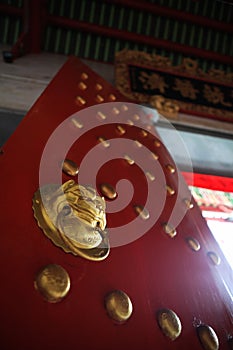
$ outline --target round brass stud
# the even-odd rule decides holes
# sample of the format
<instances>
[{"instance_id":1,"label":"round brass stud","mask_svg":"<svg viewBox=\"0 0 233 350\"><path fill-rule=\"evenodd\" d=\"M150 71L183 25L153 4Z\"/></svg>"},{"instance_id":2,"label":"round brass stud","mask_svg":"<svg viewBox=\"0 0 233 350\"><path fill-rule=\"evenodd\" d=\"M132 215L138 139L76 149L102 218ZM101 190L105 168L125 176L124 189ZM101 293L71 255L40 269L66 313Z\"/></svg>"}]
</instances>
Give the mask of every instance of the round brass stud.
<instances>
[{"instance_id":1,"label":"round brass stud","mask_svg":"<svg viewBox=\"0 0 233 350\"><path fill-rule=\"evenodd\" d=\"M76 127L80 129L83 128L83 124L79 121L74 118L72 118L72 122L74 125Z\"/></svg>"},{"instance_id":2,"label":"round brass stud","mask_svg":"<svg viewBox=\"0 0 233 350\"><path fill-rule=\"evenodd\" d=\"M157 139L156 141L155 139L154 144L156 147L160 147L161 145L161 144Z\"/></svg>"},{"instance_id":3,"label":"round brass stud","mask_svg":"<svg viewBox=\"0 0 233 350\"><path fill-rule=\"evenodd\" d=\"M133 165L134 163L134 161L130 156L126 155L125 154L124 158L127 162L129 165Z\"/></svg>"},{"instance_id":4,"label":"round brass stud","mask_svg":"<svg viewBox=\"0 0 233 350\"><path fill-rule=\"evenodd\" d=\"M148 210L144 207L140 205L136 205L135 207L134 205L134 209L137 214L144 220L150 219L149 218L150 216Z\"/></svg>"},{"instance_id":5,"label":"round brass stud","mask_svg":"<svg viewBox=\"0 0 233 350\"><path fill-rule=\"evenodd\" d=\"M77 96L76 99L77 104L80 106L82 106L86 104L86 100L81 97L82 96Z\"/></svg>"},{"instance_id":6,"label":"round brass stud","mask_svg":"<svg viewBox=\"0 0 233 350\"><path fill-rule=\"evenodd\" d=\"M96 102L100 103L104 101L104 99L101 95L97 94L95 98Z\"/></svg>"},{"instance_id":7,"label":"round brass stud","mask_svg":"<svg viewBox=\"0 0 233 350\"><path fill-rule=\"evenodd\" d=\"M152 152L151 153L152 157L154 160L158 160L159 157L156 153Z\"/></svg>"},{"instance_id":8,"label":"round brass stud","mask_svg":"<svg viewBox=\"0 0 233 350\"><path fill-rule=\"evenodd\" d=\"M100 110L97 114L97 115L100 119L105 120L107 118L105 114L103 114Z\"/></svg>"},{"instance_id":9,"label":"round brass stud","mask_svg":"<svg viewBox=\"0 0 233 350\"><path fill-rule=\"evenodd\" d=\"M167 193L170 197L171 196L175 194L175 190L171 187L167 185L166 187Z\"/></svg>"},{"instance_id":10,"label":"round brass stud","mask_svg":"<svg viewBox=\"0 0 233 350\"><path fill-rule=\"evenodd\" d=\"M112 94L109 95L109 100L111 101L115 101L116 100L116 96Z\"/></svg>"},{"instance_id":11,"label":"round brass stud","mask_svg":"<svg viewBox=\"0 0 233 350\"><path fill-rule=\"evenodd\" d=\"M101 192L106 198L111 199L115 199L117 195L116 188L111 185L107 183L104 183L100 185Z\"/></svg>"},{"instance_id":12,"label":"round brass stud","mask_svg":"<svg viewBox=\"0 0 233 350\"><path fill-rule=\"evenodd\" d=\"M85 83L81 82L78 84L79 89L84 90L88 89L87 88L87 85Z\"/></svg>"},{"instance_id":13,"label":"round brass stud","mask_svg":"<svg viewBox=\"0 0 233 350\"><path fill-rule=\"evenodd\" d=\"M79 170L78 166L77 165L74 161L67 159L65 159L63 163L62 168L63 172L67 174L67 175L74 176L78 174Z\"/></svg>"},{"instance_id":14,"label":"round brass stud","mask_svg":"<svg viewBox=\"0 0 233 350\"><path fill-rule=\"evenodd\" d=\"M117 132L121 135L125 134L126 131L125 128L124 129L121 125L117 125L116 130L117 128Z\"/></svg>"},{"instance_id":15,"label":"round brass stud","mask_svg":"<svg viewBox=\"0 0 233 350\"><path fill-rule=\"evenodd\" d=\"M121 109L123 109L121 110L125 112L128 111L128 106L126 105L122 105Z\"/></svg>"},{"instance_id":16,"label":"round brass stud","mask_svg":"<svg viewBox=\"0 0 233 350\"><path fill-rule=\"evenodd\" d=\"M133 120L140 120L140 116L138 114L134 114L133 118L135 119Z\"/></svg>"},{"instance_id":17,"label":"round brass stud","mask_svg":"<svg viewBox=\"0 0 233 350\"><path fill-rule=\"evenodd\" d=\"M206 350L218 350L219 348L219 343L218 338L214 330L208 325L201 325L197 327L197 331L198 337L201 343L203 348Z\"/></svg>"},{"instance_id":18,"label":"round brass stud","mask_svg":"<svg viewBox=\"0 0 233 350\"><path fill-rule=\"evenodd\" d=\"M192 200L190 200L186 198L185 197L184 202L185 204L188 209L192 209L194 206L194 204L190 201Z\"/></svg>"},{"instance_id":19,"label":"round brass stud","mask_svg":"<svg viewBox=\"0 0 233 350\"><path fill-rule=\"evenodd\" d=\"M190 248L194 251L199 251L201 246L200 247L200 243L195 238L191 237L187 237L186 240L186 241Z\"/></svg>"},{"instance_id":20,"label":"round brass stud","mask_svg":"<svg viewBox=\"0 0 233 350\"><path fill-rule=\"evenodd\" d=\"M160 327L165 336L166 336L172 340L174 340L180 335L182 328L182 326L179 318L175 312L169 309L162 309L158 311L157 316L157 320Z\"/></svg>"},{"instance_id":21,"label":"round brass stud","mask_svg":"<svg viewBox=\"0 0 233 350\"><path fill-rule=\"evenodd\" d=\"M209 258L212 262L214 265L219 265L221 261L220 257L214 252L212 251L208 252L207 254Z\"/></svg>"},{"instance_id":22,"label":"round brass stud","mask_svg":"<svg viewBox=\"0 0 233 350\"><path fill-rule=\"evenodd\" d=\"M103 88L104 87L100 84L98 83L95 85L96 91L101 91Z\"/></svg>"},{"instance_id":23,"label":"round brass stud","mask_svg":"<svg viewBox=\"0 0 233 350\"><path fill-rule=\"evenodd\" d=\"M175 228L174 228L170 225L166 223L163 225L163 227L166 234L167 234L172 238L176 236L177 232Z\"/></svg>"},{"instance_id":24,"label":"round brass stud","mask_svg":"<svg viewBox=\"0 0 233 350\"><path fill-rule=\"evenodd\" d=\"M66 296L70 289L70 279L68 274L65 269L64 269L59 265L51 264L46 266L40 271L36 277L34 284L35 287L48 302L56 303L62 300Z\"/></svg>"},{"instance_id":25,"label":"round brass stud","mask_svg":"<svg viewBox=\"0 0 233 350\"><path fill-rule=\"evenodd\" d=\"M134 140L134 141L137 146L137 147L141 148L142 146L142 145L138 140Z\"/></svg>"},{"instance_id":26,"label":"round brass stud","mask_svg":"<svg viewBox=\"0 0 233 350\"><path fill-rule=\"evenodd\" d=\"M112 110L113 114L118 115L120 113L119 108L118 110L115 106Z\"/></svg>"},{"instance_id":27,"label":"round brass stud","mask_svg":"<svg viewBox=\"0 0 233 350\"><path fill-rule=\"evenodd\" d=\"M88 74L84 72L82 72L81 77L81 79L86 80L88 79Z\"/></svg>"},{"instance_id":28,"label":"round brass stud","mask_svg":"<svg viewBox=\"0 0 233 350\"><path fill-rule=\"evenodd\" d=\"M147 125L146 128L148 131L152 131L152 129L153 129L151 125Z\"/></svg>"},{"instance_id":29,"label":"round brass stud","mask_svg":"<svg viewBox=\"0 0 233 350\"><path fill-rule=\"evenodd\" d=\"M151 181L154 181L155 180L155 176L149 172L146 172L146 174L147 178Z\"/></svg>"},{"instance_id":30,"label":"round brass stud","mask_svg":"<svg viewBox=\"0 0 233 350\"><path fill-rule=\"evenodd\" d=\"M171 174L175 173L175 167L170 164L169 163L166 167Z\"/></svg>"},{"instance_id":31,"label":"round brass stud","mask_svg":"<svg viewBox=\"0 0 233 350\"><path fill-rule=\"evenodd\" d=\"M142 137L146 137L148 134L149 133L145 130L143 129L142 128L140 132Z\"/></svg>"},{"instance_id":32,"label":"round brass stud","mask_svg":"<svg viewBox=\"0 0 233 350\"><path fill-rule=\"evenodd\" d=\"M134 124L134 122L132 120L128 119L127 122L128 125L133 126Z\"/></svg>"},{"instance_id":33,"label":"round brass stud","mask_svg":"<svg viewBox=\"0 0 233 350\"><path fill-rule=\"evenodd\" d=\"M128 295L122 291L120 290L115 290L108 294L105 299L105 306L107 310L109 317L116 321L121 322L127 321L130 317L132 314L133 308L132 303Z\"/></svg>"},{"instance_id":34,"label":"round brass stud","mask_svg":"<svg viewBox=\"0 0 233 350\"><path fill-rule=\"evenodd\" d=\"M108 148L110 146L110 142L103 137L99 137L98 140L105 148Z\"/></svg>"}]
</instances>

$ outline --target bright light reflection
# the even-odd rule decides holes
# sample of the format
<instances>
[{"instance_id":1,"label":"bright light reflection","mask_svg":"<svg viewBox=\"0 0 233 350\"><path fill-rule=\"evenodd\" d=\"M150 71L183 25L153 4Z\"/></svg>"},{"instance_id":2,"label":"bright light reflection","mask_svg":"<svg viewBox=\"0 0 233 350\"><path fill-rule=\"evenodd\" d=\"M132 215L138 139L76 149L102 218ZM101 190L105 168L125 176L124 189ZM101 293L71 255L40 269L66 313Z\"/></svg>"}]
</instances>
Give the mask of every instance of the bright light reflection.
<instances>
[{"instance_id":1,"label":"bright light reflection","mask_svg":"<svg viewBox=\"0 0 233 350\"><path fill-rule=\"evenodd\" d=\"M232 269L233 269L233 223L231 222L224 222L212 220L207 220L207 223L212 233L219 245L222 251L229 263Z\"/></svg>"}]
</instances>

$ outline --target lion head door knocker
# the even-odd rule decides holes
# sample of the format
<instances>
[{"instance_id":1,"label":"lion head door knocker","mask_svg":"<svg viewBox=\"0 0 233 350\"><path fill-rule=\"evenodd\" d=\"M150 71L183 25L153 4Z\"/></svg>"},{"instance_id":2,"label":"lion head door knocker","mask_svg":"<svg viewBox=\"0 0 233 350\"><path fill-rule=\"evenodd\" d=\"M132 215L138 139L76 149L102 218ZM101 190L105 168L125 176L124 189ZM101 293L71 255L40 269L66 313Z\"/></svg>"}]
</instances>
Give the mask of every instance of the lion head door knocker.
<instances>
[{"instance_id":1,"label":"lion head door knocker","mask_svg":"<svg viewBox=\"0 0 233 350\"><path fill-rule=\"evenodd\" d=\"M80 256L89 260L99 261L105 259L109 253L109 241L105 230L106 222L105 208L106 208L105 200L96 193L95 189L89 186L84 186L80 185L73 180L70 180L61 185L50 184L42 187L34 194L33 203L34 215L39 225L47 237L56 245L62 248L65 252Z\"/></svg>"}]
</instances>

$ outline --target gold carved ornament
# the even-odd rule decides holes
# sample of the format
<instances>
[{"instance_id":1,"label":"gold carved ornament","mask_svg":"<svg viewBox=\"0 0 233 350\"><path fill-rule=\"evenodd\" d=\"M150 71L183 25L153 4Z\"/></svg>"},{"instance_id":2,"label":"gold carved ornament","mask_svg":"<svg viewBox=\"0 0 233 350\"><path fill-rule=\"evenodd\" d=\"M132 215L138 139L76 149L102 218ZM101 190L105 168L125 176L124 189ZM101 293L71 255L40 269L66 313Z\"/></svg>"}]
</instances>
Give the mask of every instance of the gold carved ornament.
<instances>
[{"instance_id":1,"label":"gold carved ornament","mask_svg":"<svg viewBox=\"0 0 233 350\"><path fill-rule=\"evenodd\" d=\"M105 210L106 206L104 198L100 197L92 187L79 185L74 180L70 180L61 185L51 184L42 187L34 194L33 201L33 205L34 215L37 220L39 226L47 237L57 246L62 248L65 252L80 256L89 260L100 261L104 259L108 256L110 248L106 230L106 219Z\"/></svg>"},{"instance_id":2,"label":"gold carved ornament","mask_svg":"<svg viewBox=\"0 0 233 350\"><path fill-rule=\"evenodd\" d=\"M224 100L224 96L220 90L216 87L204 86L203 96L206 100L214 104L213 106L196 104L179 100L167 99L162 95L166 85L163 81L158 78L158 74L146 75L141 76L142 83L148 85L153 86L160 90L161 95L151 96L148 94L132 91L129 76L128 68L130 64L153 69L161 69L170 73L179 73L184 74L188 77L192 78L197 76L207 81L211 80L217 83L233 84L233 72L228 73L217 69L212 68L205 72L198 66L198 62L190 58L184 57L181 65L173 66L172 61L167 57L160 56L154 53L150 54L144 52L124 49L115 54L115 64L116 86L119 91L126 97L139 103L148 103L166 117L177 118L179 110L188 111L195 114L195 112L208 114L231 122L233 117L233 112L228 110L224 110L224 106L230 107L232 104ZM183 97L188 97L195 101L198 92L188 80L182 82L177 79L173 89L180 92ZM223 108L217 108L216 103L222 104Z\"/></svg>"},{"instance_id":3,"label":"gold carved ornament","mask_svg":"<svg viewBox=\"0 0 233 350\"><path fill-rule=\"evenodd\" d=\"M149 102L152 107L158 110L158 112L162 114L166 117L169 117L174 118L178 116L179 108L180 110L179 105L171 100L167 99L162 96L158 95L155 95L150 98Z\"/></svg>"}]
</instances>

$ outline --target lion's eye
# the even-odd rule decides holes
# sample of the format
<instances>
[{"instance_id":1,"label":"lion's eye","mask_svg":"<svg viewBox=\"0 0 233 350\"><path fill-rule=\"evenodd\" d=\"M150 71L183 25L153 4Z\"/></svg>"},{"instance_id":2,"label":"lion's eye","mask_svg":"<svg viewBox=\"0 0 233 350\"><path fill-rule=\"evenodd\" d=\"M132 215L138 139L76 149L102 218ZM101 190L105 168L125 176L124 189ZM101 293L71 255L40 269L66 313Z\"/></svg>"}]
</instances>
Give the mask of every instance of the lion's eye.
<instances>
[{"instance_id":1,"label":"lion's eye","mask_svg":"<svg viewBox=\"0 0 233 350\"><path fill-rule=\"evenodd\" d=\"M66 216L70 214L71 212L71 207L69 205L65 205L62 210L64 216Z\"/></svg>"}]
</instances>

